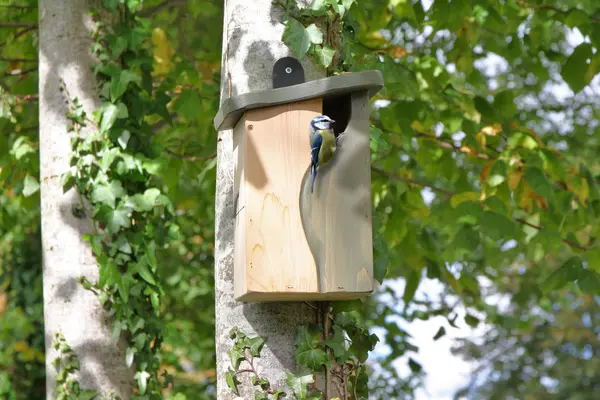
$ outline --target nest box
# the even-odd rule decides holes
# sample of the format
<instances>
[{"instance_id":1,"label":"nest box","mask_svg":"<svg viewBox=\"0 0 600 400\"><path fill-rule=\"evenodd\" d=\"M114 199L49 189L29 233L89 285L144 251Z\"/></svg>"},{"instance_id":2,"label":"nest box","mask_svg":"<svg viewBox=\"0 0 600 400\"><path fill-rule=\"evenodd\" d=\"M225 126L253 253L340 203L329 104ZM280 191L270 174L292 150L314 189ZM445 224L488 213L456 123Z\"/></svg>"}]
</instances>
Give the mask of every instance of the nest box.
<instances>
[{"instance_id":1,"label":"nest box","mask_svg":"<svg viewBox=\"0 0 600 400\"><path fill-rule=\"evenodd\" d=\"M217 130L233 129L234 179L233 199L235 224L234 253L234 290L236 299L242 301L286 301L355 299L369 294L374 289L372 240L369 99L384 86L380 71L370 71L340 75L304 83L304 73L299 62L291 57L278 60L274 67L273 89L243 94L224 101L214 121ZM332 161L319 168L313 192L311 194L309 127L311 120L322 113L335 120L335 135L344 134Z\"/></svg>"}]
</instances>

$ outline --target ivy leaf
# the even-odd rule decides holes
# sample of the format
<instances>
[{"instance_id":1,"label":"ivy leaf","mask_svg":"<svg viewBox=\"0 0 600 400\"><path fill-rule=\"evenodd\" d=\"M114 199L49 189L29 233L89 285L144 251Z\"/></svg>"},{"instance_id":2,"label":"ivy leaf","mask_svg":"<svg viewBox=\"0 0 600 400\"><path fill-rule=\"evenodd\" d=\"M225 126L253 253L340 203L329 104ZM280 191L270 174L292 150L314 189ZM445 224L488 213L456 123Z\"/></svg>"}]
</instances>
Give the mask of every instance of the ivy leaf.
<instances>
[{"instance_id":1,"label":"ivy leaf","mask_svg":"<svg viewBox=\"0 0 600 400\"><path fill-rule=\"evenodd\" d=\"M146 259L145 257L141 257L141 259L136 263L134 268L134 272L136 272L147 282L153 285L156 285L156 282L151 271L149 270Z\"/></svg>"},{"instance_id":2,"label":"ivy leaf","mask_svg":"<svg viewBox=\"0 0 600 400\"><path fill-rule=\"evenodd\" d=\"M243 350L238 348L235 345L229 353L229 355L233 369L237 371L241 362L244 358Z\"/></svg>"},{"instance_id":3,"label":"ivy leaf","mask_svg":"<svg viewBox=\"0 0 600 400\"><path fill-rule=\"evenodd\" d=\"M244 341L244 345L250 349L250 352L253 357L258 357L260 354L260 352L265 343L265 340L261 337L254 337L252 338L246 338Z\"/></svg>"},{"instance_id":4,"label":"ivy leaf","mask_svg":"<svg viewBox=\"0 0 600 400\"><path fill-rule=\"evenodd\" d=\"M550 183L547 179L545 175L539 168L535 167L528 167L525 171L524 177L527 183L532 189L535 193L543 197L548 200L556 198L554 192Z\"/></svg>"},{"instance_id":5,"label":"ivy leaf","mask_svg":"<svg viewBox=\"0 0 600 400\"><path fill-rule=\"evenodd\" d=\"M434 341L436 341L445 335L446 333L445 327L441 326L433 338Z\"/></svg>"},{"instance_id":6,"label":"ivy leaf","mask_svg":"<svg viewBox=\"0 0 600 400\"><path fill-rule=\"evenodd\" d=\"M77 400L91 400L95 399L98 395L98 393L96 390L88 389L84 389L80 390L77 396Z\"/></svg>"},{"instance_id":7,"label":"ivy leaf","mask_svg":"<svg viewBox=\"0 0 600 400\"><path fill-rule=\"evenodd\" d=\"M254 393L254 399L257 400L267 400L268 398L266 394L262 391L260 390L256 390Z\"/></svg>"},{"instance_id":8,"label":"ivy leaf","mask_svg":"<svg viewBox=\"0 0 600 400\"><path fill-rule=\"evenodd\" d=\"M329 67L331 65L334 55L335 57L336 51L328 46L314 46L313 51L319 65L325 68Z\"/></svg>"},{"instance_id":9,"label":"ivy leaf","mask_svg":"<svg viewBox=\"0 0 600 400\"><path fill-rule=\"evenodd\" d=\"M23 196L28 197L35 193L39 190L39 184L37 180L33 177L29 175L27 175L24 179L24 184L22 192Z\"/></svg>"},{"instance_id":10,"label":"ivy leaf","mask_svg":"<svg viewBox=\"0 0 600 400\"><path fill-rule=\"evenodd\" d=\"M105 204L114 209L116 199L122 197L126 194L124 189L119 181L112 181L108 184L103 183L95 186L92 192L91 197L93 202Z\"/></svg>"},{"instance_id":11,"label":"ivy leaf","mask_svg":"<svg viewBox=\"0 0 600 400\"><path fill-rule=\"evenodd\" d=\"M273 400L279 400L280 397L285 397L285 391L281 390L277 390L272 394L273 398Z\"/></svg>"},{"instance_id":12,"label":"ivy leaf","mask_svg":"<svg viewBox=\"0 0 600 400\"><path fill-rule=\"evenodd\" d=\"M130 132L128 130L124 130L117 140L118 140L119 145L125 150L127 146L129 140L131 136Z\"/></svg>"},{"instance_id":13,"label":"ivy leaf","mask_svg":"<svg viewBox=\"0 0 600 400\"><path fill-rule=\"evenodd\" d=\"M112 78L111 82L110 93L111 101L114 102L120 98L125 92L130 82L141 83L141 76L134 72L129 70L122 70L119 75Z\"/></svg>"},{"instance_id":14,"label":"ivy leaf","mask_svg":"<svg viewBox=\"0 0 600 400\"><path fill-rule=\"evenodd\" d=\"M239 382L236 376L235 375L235 371L228 369L226 372L225 377L226 383L231 390L237 395L239 394L237 384L239 384Z\"/></svg>"},{"instance_id":15,"label":"ivy leaf","mask_svg":"<svg viewBox=\"0 0 600 400\"><path fill-rule=\"evenodd\" d=\"M286 383L294 392L298 400L306 400L308 391L308 385L312 384L314 381L313 373L308 371L296 375L286 371Z\"/></svg>"},{"instance_id":16,"label":"ivy leaf","mask_svg":"<svg viewBox=\"0 0 600 400\"><path fill-rule=\"evenodd\" d=\"M195 119L200 115L200 111L202 108L202 101L200 97L196 91L192 90L183 90L174 103L173 107L181 117L188 121Z\"/></svg>"},{"instance_id":17,"label":"ivy leaf","mask_svg":"<svg viewBox=\"0 0 600 400\"><path fill-rule=\"evenodd\" d=\"M129 228L131 225L131 220L129 216L130 210L126 208L118 208L115 210L110 210L107 214L107 229L109 233L113 234L118 232L122 228Z\"/></svg>"},{"instance_id":18,"label":"ivy leaf","mask_svg":"<svg viewBox=\"0 0 600 400\"><path fill-rule=\"evenodd\" d=\"M128 368L131 367L131 366L133 362L135 353L136 353L136 349L133 347L128 347L126 351L126 365Z\"/></svg>"},{"instance_id":19,"label":"ivy leaf","mask_svg":"<svg viewBox=\"0 0 600 400\"><path fill-rule=\"evenodd\" d=\"M98 257L100 266L99 273L99 286L111 285L111 286L122 282L121 275L116 264L111 260L104 260L100 257Z\"/></svg>"},{"instance_id":20,"label":"ivy leaf","mask_svg":"<svg viewBox=\"0 0 600 400\"><path fill-rule=\"evenodd\" d=\"M313 23L307 29L298 20L291 18L285 22L285 28L282 39L286 44L294 53L300 61L308 51L312 43L319 44L323 42L323 35Z\"/></svg>"},{"instance_id":21,"label":"ivy leaf","mask_svg":"<svg viewBox=\"0 0 600 400\"><path fill-rule=\"evenodd\" d=\"M304 349L317 347L320 342L320 332L319 328L313 325L299 325L296 329L296 335L294 344L299 348L303 348Z\"/></svg>"},{"instance_id":22,"label":"ivy leaf","mask_svg":"<svg viewBox=\"0 0 600 400\"><path fill-rule=\"evenodd\" d=\"M113 104L108 104L103 108L100 126L100 132L105 133L112 127L114 123L118 118L119 110L117 106Z\"/></svg>"},{"instance_id":23,"label":"ivy leaf","mask_svg":"<svg viewBox=\"0 0 600 400\"><path fill-rule=\"evenodd\" d=\"M334 334L332 339L324 340L322 344L332 349L334 356L338 359L342 357L346 354L346 349L344 346L344 342L345 338L342 329L338 327L338 328L334 327L333 330Z\"/></svg>"},{"instance_id":24,"label":"ivy leaf","mask_svg":"<svg viewBox=\"0 0 600 400\"><path fill-rule=\"evenodd\" d=\"M112 12L115 12L120 1L118 0L102 0L102 3L103 7Z\"/></svg>"},{"instance_id":25,"label":"ivy leaf","mask_svg":"<svg viewBox=\"0 0 600 400\"><path fill-rule=\"evenodd\" d=\"M327 363L328 359L327 355L322 349L316 348L304 348L301 350L297 350L296 355L296 359L299 364L306 366L312 369L318 369Z\"/></svg>"},{"instance_id":26,"label":"ivy leaf","mask_svg":"<svg viewBox=\"0 0 600 400\"><path fill-rule=\"evenodd\" d=\"M144 395L146 391L147 387L147 382L150 375L147 371L138 371L133 378L137 380L139 390L141 395Z\"/></svg>"}]
</instances>

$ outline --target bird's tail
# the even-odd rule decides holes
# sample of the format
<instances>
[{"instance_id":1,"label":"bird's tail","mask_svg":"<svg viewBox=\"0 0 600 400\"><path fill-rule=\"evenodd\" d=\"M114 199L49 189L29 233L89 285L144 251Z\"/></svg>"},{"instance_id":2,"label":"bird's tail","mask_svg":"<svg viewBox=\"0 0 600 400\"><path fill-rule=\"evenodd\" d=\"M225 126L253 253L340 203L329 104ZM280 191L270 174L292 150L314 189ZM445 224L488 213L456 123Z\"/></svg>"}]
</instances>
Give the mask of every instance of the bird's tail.
<instances>
[{"instance_id":1,"label":"bird's tail","mask_svg":"<svg viewBox=\"0 0 600 400\"><path fill-rule=\"evenodd\" d=\"M314 191L314 185L317 173L317 169L315 167L311 167L312 170L313 168L312 178L311 189L311 193L315 192Z\"/></svg>"}]
</instances>

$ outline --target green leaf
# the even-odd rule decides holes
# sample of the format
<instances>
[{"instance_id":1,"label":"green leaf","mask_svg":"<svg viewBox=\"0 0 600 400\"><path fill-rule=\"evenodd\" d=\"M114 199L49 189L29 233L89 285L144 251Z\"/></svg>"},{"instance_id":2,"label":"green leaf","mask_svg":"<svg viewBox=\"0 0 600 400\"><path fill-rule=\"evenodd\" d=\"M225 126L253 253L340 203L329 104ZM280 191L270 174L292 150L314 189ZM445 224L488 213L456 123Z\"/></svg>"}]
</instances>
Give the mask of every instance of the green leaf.
<instances>
[{"instance_id":1,"label":"green leaf","mask_svg":"<svg viewBox=\"0 0 600 400\"><path fill-rule=\"evenodd\" d=\"M579 275L577 279L577 286L585 293L592 295L600 295L600 275L594 271L589 269L583 269L583 268L579 271Z\"/></svg>"},{"instance_id":2,"label":"green leaf","mask_svg":"<svg viewBox=\"0 0 600 400\"><path fill-rule=\"evenodd\" d=\"M344 332L343 334L343 329L338 327L334 326L333 330L334 334L332 338L327 340L323 340L322 344L332 349L334 356L338 359L342 357L346 354L345 341Z\"/></svg>"},{"instance_id":3,"label":"green leaf","mask_svg":"<svg viewBox=\"0 0 600 400\"><path fill-rule=\"evenodd\" d=\"M583 43L576 47L574 51L565 62L561 69L561 76L573 91L576 93L580 92L583 88L589 84L598 71L596 65L592 62L594 57L592 46L588 43Z\"/></svg>"},{"instance_id":4,"label":"green leaf","mask_svg":"<svg viewBox=\"0 0 600 400\"><path fill-rule=\"evenodd\" d=\"M476 328L477 327L479 323L479 319L469 314L466 314L465 318L465 322L470 326L474 328Z\"/></svg>"},{"instance_id":5,"label":"green leaf","mask_svg":"<svg viewBox=\"0 0 600 400\"><path fill-rule=\"evenodd\" d=\"M93 203L101 203L105 204L114 209L116 199L122 197L126 194L120 182L121 181L112 181L108 184L99 184L95 186L92 192L91 196Z\"/></svg>"},{"instance_id":6,"label":"green leaf","mask_svg":"<svg viewBox=\"0 0 600 400\"><path fill-rule=\"evenodd\" d=\"M118 208L115 210L109 210L107 217L107 229L109 233L113 234L118 232L122 228L129 228L131 225L131 219L129 216L130 210L123 208Z\"/></svg>"},{"instance_id":7,"label":"green leaf","mask_svg":"<svg viewBox=\"0 0 600 400\"><path fill-rule=\"evenodd\" d=\"M281 390L277 390L272 394L273 398L273 400L279 400L281 396L282 397L285 397L285 391Z\"/></svg>"},{"instance_id":8,"label":"green leaf","mask_svg":"<svg viewBox=\"0 0 600 400\"><path fill-rule=\"evenodd\" d=\"M256 357L260 356L260 352L265 343L265 340L261 337L255 337L251 338L246 338L244 341L244 345L248 347L252 356Z\"/></svg>"},{"instance_id":9,"label":"green leaf","mask_svg":"<svg viewBox=\"0 0 600 400\"><path fill-rule=\"evenodd\" d=\"M306 366L312 369L318 369L327 363L328 359L327 355L322 349L316 348L304 348L301 350L297 350L296 355L296 359L299 364Z\"/></svg>"},{"instance_id":10,"label":"green leaf","mask_svg":"<svg viewBox=\"0 0 600 400\"><path fill-rule=\"evenodd\" d=\"M228 369L226 372L225 377L226 383L231 390L237 395L239 394L237 385L240 383L235 375L235 371Z\"/></svg>"},{"instance_id":11,"label":"green leaf","mask_svg":"<svg viewBox=\"0 0 600 400\"><path fill-rule=\"evenodd\" d=\"M336 51L328 46L314 46L313 51L314 56L315 56L318 63L321 67L326 68L330 66L332 62L334 55L335 57Z\"/></svg>"},{"instance_id":12,"label":"green leaf","mask_svg":"<svg viewBox=\"0 0 600 400\"><path fill-rule=\"evenodd\" d=\"M306 32L308 35L310 42L314 44L322 44L323 42L323 34L319 28L313 23L307 27L306 28Z\"/></svg>"},{"instance_id":13,"label":"green leaf","mask_svg":"<svg viewBox=\"0 0 600 400\"><path fill-rule=\"evenodd\" d=\"M487 210L482 213L480 217L480 228L482 233L495 240L507 240L514 237L516 229L515 223L502 214L492 211Z\"/></svg>"},{"instance_id":14,"label":"green leaf","mask_svg":"<svg viewBox=\"0 0 600 400\"><path fill-rule=\"evenodd\" d=\"M117 106L113 104L107 104L103 109L101 121L100 125L100 129L101 133L105 133L112 127L114 123L117 119L119 112L119 110Z\"/></svg>"},{"instance_id":15,"label":"green leaf","mask_svg":"<svg viewBox=\"0 0 600 400\"><path fill-rule=\"evenodd\" d=\"M174 103L173 107L181 117L188 121L193 120L197 118L202 115L202 100L198 94L196 90L183 90Z\"/></svg>"},{"instance_id":16,"label":"green leaf","mask_svg":"<svg viewBox=\"0 0 600 400\"><path fill-rule=\"evenodd\" d=\"M100 262L99 277L99 286L114 285L122 282L121 274L116 264L111 260L103 260Z\"/></svg>"},{"instance_id":17,"label":"green leaf","mask_svg":"<svg viewBox=\"0 0 600 400\"><path fill-rule=\"evenodd\" d=\"M123 148L121 149L126 149L127 145L128 142L131 136L130 132L128 130L124 130L120 136L119 135L118 141L119 145Z\"/></svg>"},{"instance_id":18,"label":"green leaf","mask_svg":"<svg viewBox=\"0 0 600 400\"><path fill-rule=\"evenodd\" d=\"M505 162L501 160L496 160L491 166L489 175L488 179L488 183L491 187L495 187L499 185L505 181L507 171L507 167Z\"/></svg>"},{"instance_id":19,"label":"green leaf","mask_svg":"<svg viewBox=\"0 0 600 400\"><path fill-rule=\"evenodd\" d=\"M309 371L300 373L301 374L296 375L286 371L286 384L293 390L295 395L298 400L306 400L308 391L308 385L312 384L314 381L313 373Z\"/></svg>"},{"instance_id":20,"label":"green leaf","mask_svg":"<svg viewBox=\"0 0 600 400\"><path fill-rule=\"evenodd\" d=\"M116 102L125 92L129 83L133 82L137 83L141 83L141 76L132 71L128 70L122 70L118 76L112 78L111 83L110 91L111 101Z\"/></svg>"},{"instance_id":21,"label":"green leaf","mask_svg":"<svg viewBox=\"0 0 600 400\"><path fill-rule=\"evenodd\" d=\"M229 351L229 355L233 369L237 371L241 362L244 358L243 350L238 348L234 346L230 352Z\"/></svg>"},{"instance_id":22,"label":"green leaf","mask_svg":"<svg viewBox=\"0 0 600 400\"><path fill-rule=\"evenodd\" d=\"M417 373L421 371L422 369L422 367L420 363L416 362L413 358L409 358L409 366L411 370L415 373Z\"/></svg>"},{"instance_id":23,"label":"green leaf","mask_svg":"<svg viewBox=\"0 0 600 400\"><path fill-rule=\"evenodd\" d=\"M268 398L266 394L262 391L260 390L256 390L254 393L254 400L267 400Z\"/></svg>"},{"instance_id":24,"label":"green leaf","mask_svg":"<svg viewBox=\"0 0 600 400\"><path fill-rule=\"evenodd\" d=\"M539 195L548 200L551 200L555 198L555 195L551 183L547 179L545 175L539 168L535 167L528 167L525 171L525 179L527 183L532 189L535 193Z\"/></svg>"},{"instance_id":25,"label":"green leaf","mask_svg":"<svg viewBox=\"0 0 600 400\"><path fill-rule=\"evenodd\" d=\"M149 269L147 263L146 259L147 258L143 257L135 264L134 271L135 272L136 272L147 282L153 285L156 285L156 282L152 273Z\"/></svg>"},{"instance_id":26,"label":"green leaf","mask_svg":"<svg viewBox=\"0 0 600 400\"><path fill-rule=\"evenodd\" d=\"M22 192L23 196L28 197L35 193L39 190L39 184L37 180L33 177L29 175L27 175L24 179L24 183Z\"/></svg>"},{"instance_id":27,"label":"green leaf","mask_svg":"<svg viewBox=\"0 0 600 400\"><path fill-rule=\"evenodd\" d=\"M282 38L284 42L293 52L298 59L301 60L309 50L311 43L320 44L323 40L323 35L314 24L310 25L308 30L299 21L293 18L289 18L285 23L285 29Z\"/></svg>"},{"instance_id":28,"label":"green leaf","mask_svg":"<svg viewBox=\"0 0 600 400\"><path fill-rule=\"evenodd\" d=\"M403 298L404 304L405 302L405 307L411 302L421 281L422 271L421 269L411 269L408 274L406 278L406 285L404 289Z\"/></svg>"},{"instance_id":29,"label":"green leaf","mask_svg":"<svg viewBox=\"0 0 600 400\"><path fill-rule=\"evenodd\" d=\"M436 341L445 335L446 333L445 327L441 326L433 338L434 341Z\"/></svg>"},{"instance_id":30,"label":"green leaf","mask_svg":"<svg viewBox=\"0 0 600 400\"><path fill-rule=\"evenodd\" d=\"M144 395L147 389L147 382L149 377L150 379L150 375L148 372L144 371L137 371L134 377L137 381L139 390L141 395Z\"/></svg>"},{"instance_id":31,"label":"green leaf","mask_svg":"<svg viewBox=\"0 0 600 400\"><path fill-rule=\"evenodd\" d=\"M579 275L582 268L581 261L577 256L572 256L558 268L551 273L540 285L541 290L546 294L557 289L564 287L568 282L576 280Z\"/></svg>"}]
</instances>

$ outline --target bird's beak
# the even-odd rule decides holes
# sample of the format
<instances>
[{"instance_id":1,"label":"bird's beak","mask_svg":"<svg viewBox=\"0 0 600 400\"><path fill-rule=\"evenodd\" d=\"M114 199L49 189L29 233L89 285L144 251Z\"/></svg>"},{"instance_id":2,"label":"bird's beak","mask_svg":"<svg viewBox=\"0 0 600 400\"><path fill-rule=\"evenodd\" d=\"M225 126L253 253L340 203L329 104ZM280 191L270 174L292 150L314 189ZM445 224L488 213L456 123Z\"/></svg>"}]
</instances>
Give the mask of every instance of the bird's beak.
<instances>
[{"instance_id":1,"label":"bird's beak","mask_svg":"<svg viewBox=\"0 0 600 400\"><path fill-rule=\"evenodd\" d=\"M331 123L335 123L336 121L335 120L331 120Z\"/></svg>"}]
</instances>

